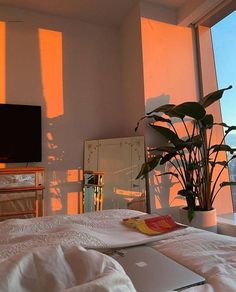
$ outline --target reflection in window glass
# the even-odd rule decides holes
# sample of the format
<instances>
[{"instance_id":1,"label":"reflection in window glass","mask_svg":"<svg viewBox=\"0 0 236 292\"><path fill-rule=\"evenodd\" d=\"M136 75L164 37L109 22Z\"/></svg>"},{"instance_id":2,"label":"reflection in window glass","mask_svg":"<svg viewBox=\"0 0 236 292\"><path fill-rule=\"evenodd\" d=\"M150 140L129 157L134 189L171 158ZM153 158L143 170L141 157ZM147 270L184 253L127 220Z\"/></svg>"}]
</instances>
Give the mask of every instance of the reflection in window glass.
<instances>
[{"instance_id":1,"label":"reflection in window glass","mask_svg":"<svg viewBox=\"0 0 236 292\"><path fill-rule=\"evenodd\" d=\"M224 122L229 125L236 125L236 28L236 12L233 12L215 25L212 28L213 47L214 49L216 70L218 82L218 87L221 88L231 85L234 87L232 89L225 92L221 102L222 117ZM236 148L236 131L233 131L227 135L226 139L226 143L232 147ZM236 181L236 159L230 163L229 171L231 180ZM234 211L236 211L236 187L232 187L232 191L234 206Z\"/></svg>"}]
</instances>

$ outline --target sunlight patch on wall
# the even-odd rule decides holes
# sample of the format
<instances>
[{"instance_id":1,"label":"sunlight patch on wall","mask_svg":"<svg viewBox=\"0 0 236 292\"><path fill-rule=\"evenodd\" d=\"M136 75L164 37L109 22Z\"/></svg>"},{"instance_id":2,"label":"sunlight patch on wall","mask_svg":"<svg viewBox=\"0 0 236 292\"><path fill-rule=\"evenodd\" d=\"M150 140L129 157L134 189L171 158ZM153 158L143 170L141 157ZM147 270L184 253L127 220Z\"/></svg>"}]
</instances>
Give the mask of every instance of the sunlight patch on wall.
<instances>
[{"instance_id":1,"label":"sunlight patch on wall","mask_svg":"<svg viewBox=\"0 0 236 292\"><path fill-rule=\"evenodd\" d=\"M47 133L48 148L49 149L53 149L51 150L58 148L58 146L57 145L53 143L53 134L50 132Z\"/></svg>"},{"instance_id":2,"label":"sunlight patch on wall","mask_svg":"<svg viewBox=\"0 0 236 292\"><path fill-rule=\"evenodd\" d=\"M78 214L78 203L79 201L78 192L68 192L67 195L67 214Z\"/></svg>"},{"instance_id":3,"label":"sunlight patch on wall","mask_svg":"<svg viewBox=\"0 0 236 292\"><path fill-rule=\"evenodd\" d=\"M62 56L62 33L58 31L54 31L45 29L39 29L40 58L41 64L41 69L43 88L43 92L46 104L47 114L47 118L53 118L58 116L63 115L64 111L63 98L63 79Z\"/></svg>"},{"instance_id":4,"label":"sunlight patch on wall","mask_svg":"<svg viewBox=\"0 0 236 292\"><path fill-rule=\"evenodd\" d=\"M84 212L83 203L83 191L80 191L79 194L79 212L80 214Z\"/></svg>"},{"instance_id":5,"label":"sunlight patch on wall","mask_svg":"<svg viewBox=\"0 0 236 292\"><path fill-rule=\"evenodd\" d=\"M145 111L148 112L162 105L171 103L176 104L191 100L196 100L196 89L195 67L193 49L192 29L188 27L182 27L153 20L141 17L141 27L143 54L144 88L145 100ZM156 208L183 205L183 200L176 195L182 186L172 176L157 176L159 173L171 171L160 166L155 171L150 174L150 192L154 198L153 202ZM147 138L149 146L155 147L157 142L161 145L165 145L166 141L160 136L154 136L150 134ZM181 136L185 134L176 122L175 125Z\"/></svg>"},{"instance_id":6,"label":"sunlight patch on wall","mask_svg":"<svg viewBox=\"0 0 236 292\"><path fill-rule=\"evenodd\" d=\"M52 197L51 200L52 211L58 211L62 210L62 204L60 198L54 197ZM51 192L55 190L50 189Z\"/></svg>"},{"instance_id":7,"label":"sunlight patch on wall","mask_svg":"<svg viewBox=\"0 0 236 292\"><path fill-rule=\"evenodd\" d=\"M127 196L132 197L140 197L142 194L142 192L138 191L134 191L118 188L114 187L113 189L113 193L117 195Z\"/></svg>"},{"instance_id":8,"label":"sunlight patch on wall","mask_svg":"<svg viewBox=\"0 0 236 292\"><path fill-rule=\"evenodd\" d=\"M145 101L155 103L153 106L155 106L156 102L165 103L177 103L184 102L185 99L195 99L196 94L196 90L194 66L193 46L192 33L191 28L187 27L182 27L170 24L160 22L142 17L141 22L143 53L144 75ZM158 100L154 99L158 96Z\"/></svg>"},{"instance_id":9,"label":"sunlight patch on wall","mask_svg":"<svg viewBox=\"0 0 236 292\"><path fill-rule=\"evenodd\" d=\"M82 182L84 178L83 179L84 174L83 173L83 169L81 169L77 170L79 171L79 181L81 181Z\"/></svg>"},{"instance_id":10,"label":"sunlight patch on wall","mask_svg":"<svg viewBox=\"0 0 236 292\"><path fill-rule=\"evenodd\" d=\"M79 201L78 192L68 192L67 195L67 214L78 214ZM78 169L71 169L67 170L67 182L71 183L80 181L79 180L79 173Z\"/></svg>"},{"instance_id":11,"label":"sunlight patch on wall","mask_svg":"<svg viewBox=\"0 0 236 292\"><path fill-rule=\"evenodd\" d=\"M70 169L68 170L67 171L67 182L78 182L79 180L79 173L78 169Z\"/></svg>"},{"instance_id":12,"label":"sunlight patch on wall","mask_svg":"<svg viewBox=\"0 0 236 292\"><path fill-rule=\"evenodd\" d=\"M67 214L76 214L81 213L81 207L83 203L81 200L82 193L74 192L68 192L67 195ZM83 171L80 169L68 169L67 172L67 182L70 183L81 183L81 182L83 179ZM82 175L81 173L82 171Z\"/></svg>"}]
</instances>

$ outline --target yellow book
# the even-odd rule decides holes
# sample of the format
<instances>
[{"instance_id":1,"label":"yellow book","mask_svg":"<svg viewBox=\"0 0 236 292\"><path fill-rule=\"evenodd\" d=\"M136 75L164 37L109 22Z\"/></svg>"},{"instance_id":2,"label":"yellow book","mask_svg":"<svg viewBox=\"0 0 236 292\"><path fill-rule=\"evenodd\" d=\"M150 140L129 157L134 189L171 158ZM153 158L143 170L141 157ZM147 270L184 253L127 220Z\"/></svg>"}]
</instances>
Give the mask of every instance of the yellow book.
<instances>
[{"instance_id":1,"label":"yellow book","mask_svg":"<svg viewBox=\"0 0 236 292\"><path fill-rule=\"evenodd\" d=\"M149 235L155 235L164 233L176 230L184 227L185 226L176 223L170 215L166 215L146 214L148 215L143 215L134 217L126 218L123 219L123 223L128 226L136 229L140 232Z\"/></svg>"}]
</instances>

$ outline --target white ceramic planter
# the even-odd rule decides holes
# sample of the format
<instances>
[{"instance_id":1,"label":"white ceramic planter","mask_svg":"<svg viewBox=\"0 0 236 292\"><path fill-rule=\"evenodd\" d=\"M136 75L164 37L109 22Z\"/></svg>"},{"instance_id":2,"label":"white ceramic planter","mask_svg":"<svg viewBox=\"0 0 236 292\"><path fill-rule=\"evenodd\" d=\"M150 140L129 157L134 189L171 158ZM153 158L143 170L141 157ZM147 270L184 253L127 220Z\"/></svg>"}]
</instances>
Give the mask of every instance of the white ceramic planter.
<instances>
[{"instance_id":1,"label":"white ceramic planter","mask_svg":"<svg viewBox=\"0 0 236 292\"><path fill-rule=\"evenodd\" d=\"M217 232L217 224L216 211L217 210L213 209L209 211L195 211L194 213L194 217L191 222L189 222L188 217L188 210L184 209L184 207L181 207L179 210L180 223L194 227L214 232Z\"/></svg>"}]
</instances>

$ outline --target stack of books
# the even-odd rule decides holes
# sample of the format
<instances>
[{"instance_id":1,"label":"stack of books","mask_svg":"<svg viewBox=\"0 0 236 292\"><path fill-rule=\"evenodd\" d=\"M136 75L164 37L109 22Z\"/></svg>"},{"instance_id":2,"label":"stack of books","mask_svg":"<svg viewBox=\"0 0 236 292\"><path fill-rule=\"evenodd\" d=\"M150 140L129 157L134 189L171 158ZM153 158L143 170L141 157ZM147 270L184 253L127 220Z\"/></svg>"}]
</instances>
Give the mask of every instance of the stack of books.
<instances>
[{"instance_id":1,"label":"stack of books","mask_svg":"<svg viewBox=\"0 0 236 292\"><path fill-rule=\"evenodd\" d=\"M123 223L127 226L134 228L138 231L145 234L150 235L156 235L173 231L175 230L184 228L186 226L176 223L170 215L166 215L146 214L148 215L143 215L135 217L125 218L123 219Z\"/></svg>"}]
</instances>

